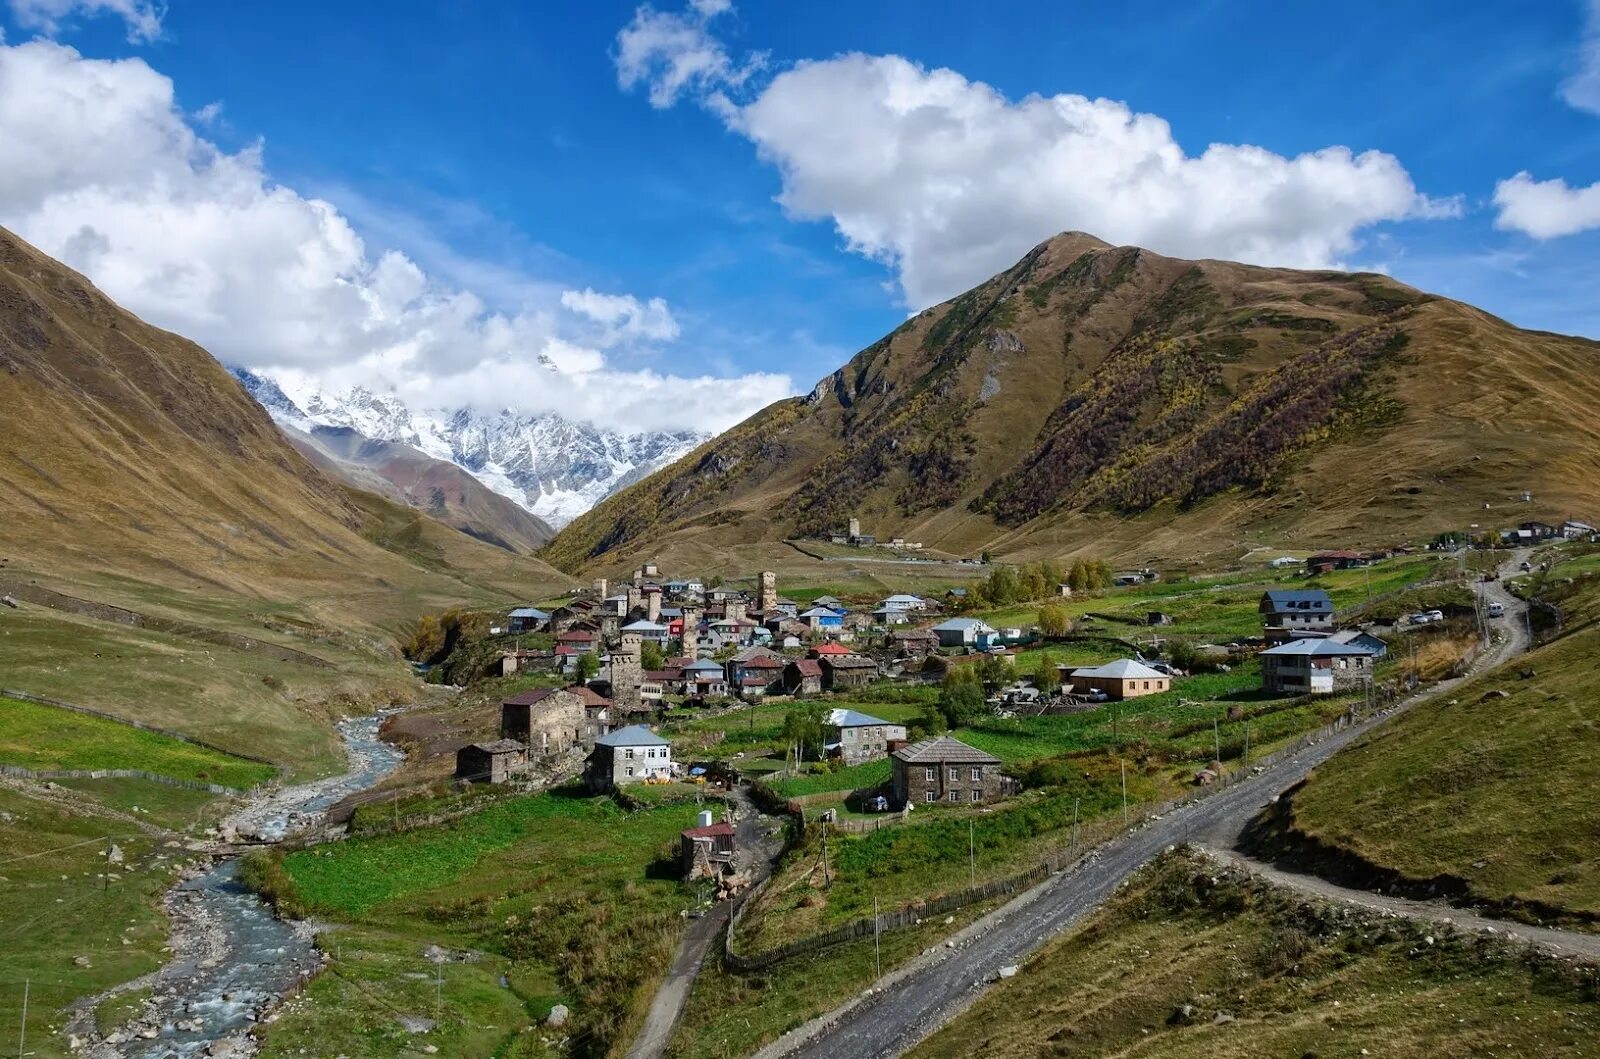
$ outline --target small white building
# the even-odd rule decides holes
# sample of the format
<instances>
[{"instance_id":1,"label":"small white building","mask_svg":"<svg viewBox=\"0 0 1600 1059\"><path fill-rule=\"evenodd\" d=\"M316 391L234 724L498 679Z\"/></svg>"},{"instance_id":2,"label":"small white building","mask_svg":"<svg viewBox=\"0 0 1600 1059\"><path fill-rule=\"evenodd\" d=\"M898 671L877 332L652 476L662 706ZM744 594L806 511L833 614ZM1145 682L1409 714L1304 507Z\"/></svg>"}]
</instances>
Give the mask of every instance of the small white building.
<instances>
[{"instance_id":1,"label":"small white building","mask_svg":"<svg viewBox=\"0 0 1600 1059\"><path fill-rule=\"evenodd\" d=\"M931 631L937 636L942 647L974 646L984 646L995 637L996 633L994 629L981 619L966 617L953 618L933 627Z\"/></svg>"},{"instance_id":2,"label":"small white building","mask_svg":"<svg viewBox=\"0 0 1600 1059\"><path fill-rule=\"evenodd\" d=\"M584 780L591 791L602 793L631 783L671 779L674 769L669 742L646 726L632 725L597 738L585 768Z\"/></svg>"}]
</instances>

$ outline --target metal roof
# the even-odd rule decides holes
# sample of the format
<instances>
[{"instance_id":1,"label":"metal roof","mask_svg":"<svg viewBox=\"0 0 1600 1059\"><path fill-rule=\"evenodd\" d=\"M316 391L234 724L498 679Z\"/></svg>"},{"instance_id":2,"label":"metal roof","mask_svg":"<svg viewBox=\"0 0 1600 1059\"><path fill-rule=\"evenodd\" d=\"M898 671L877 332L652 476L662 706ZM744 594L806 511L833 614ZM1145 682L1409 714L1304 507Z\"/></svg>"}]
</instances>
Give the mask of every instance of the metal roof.
<instances>
[{"instance_id":1,"label":"metal roof","mask_svg":"<svg viewBox=\"0 0 1600 1059\"><path fill-rule=\"evenodd\" d=\"M1097 667L1076 669L1071 673L1075 677L1118 679L1136 679L1165 678L1167 674L1162 673L1132 659L1120 659Z\"/></svg>"},{"instance_id":2,"label":"metal roof","mask_svg":"<svg viewBox=\"0 0 1600 1059\"><path fill-rule=\"evenodd\" d=\"M546 612L534 607L523 607L514 609L510 611L509 616L515 618L534 618L540 620L547 620L550 615Z\"/></svg>"},{"instance_id":3,"label":"metal roof","mask_svg":"<svg viewBox=\"0 0 1600 1059\"><path fill-rule=\"evenodd\" d=\"M1327 638L1303 638L1265 650L1261 654L1280 657L1291 656L1316 657L1343 657L1372 655L1373 651L1367 647L1343 643Z\"/></svg>"},{"instance_id":4,"label":"metal roof","mask_svg":"<svg viewBox=\"0 0 1600 1059\"><path fill-rule=\"evenodd\" d=\"M933 627L931 631L935 632L944 631L965 631L970 629L994 631L991 626L979 619L967 617L953 618Z\"/></svg>"},{"instance_id":5,"label":"metal roof","mask_svg":"<svg viewBox=\"0 0 1600 1059\"><path fill-rule=\"evenodd\" d=\"M632 725L598 737L595 741L597 745L612 747L645 746L670 746L670 742L644 725Z\"/></svg>"},{"instance_id":6,"label":"metal roof","mask_svg":"<svg viewBox=\"0 0 1600 1059\"><path fill-rule=\"evenodd\" d=\"M853 710L842 708L836 708L829 711L826 722L830 725L840 727L883 726L890 725L892 722Z\"/></svg>"},{"instance_id":7,"label":"metal roof","mask_svg":"<svg viewBox=\"0 0 1600 1059\"><path fill-rule=\"evenodd\" d=\"M1267 601L1276 606L1301 603L1311 603L1314 610L1333 610L1333 605L1327 591L1319 590L1267 590L1264 595Z\"/></svg>"}]
</instances>

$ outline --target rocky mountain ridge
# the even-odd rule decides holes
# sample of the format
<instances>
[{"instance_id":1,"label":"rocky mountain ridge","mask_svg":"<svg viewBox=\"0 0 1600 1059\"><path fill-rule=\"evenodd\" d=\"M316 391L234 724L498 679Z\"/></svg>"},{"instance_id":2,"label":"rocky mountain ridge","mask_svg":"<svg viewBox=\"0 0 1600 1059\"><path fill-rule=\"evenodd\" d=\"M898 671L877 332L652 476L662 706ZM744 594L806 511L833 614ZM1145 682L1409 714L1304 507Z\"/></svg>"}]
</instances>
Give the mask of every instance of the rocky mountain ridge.
<instances>
[{"instance_id":1,"label":"rocky mountain ridge","mask_svg":"<svg viewBox=\"0 0 1600 1059\"><path fill-rule=\"evenodd\" d=\"M627 433L572 420L553 413L522 413L507 409L486 413L470 408L414 410L396 396L358 387L336 394L309 387L287 391L277 379L245 370L236 370L235 375L279 423L310 433L316 427L348 428L370 440L408 445L426 455L461 467L489 488L555 528L583 514L606 497L681 457L710 436L692 431Z\"/></svg>"}]
</instances>

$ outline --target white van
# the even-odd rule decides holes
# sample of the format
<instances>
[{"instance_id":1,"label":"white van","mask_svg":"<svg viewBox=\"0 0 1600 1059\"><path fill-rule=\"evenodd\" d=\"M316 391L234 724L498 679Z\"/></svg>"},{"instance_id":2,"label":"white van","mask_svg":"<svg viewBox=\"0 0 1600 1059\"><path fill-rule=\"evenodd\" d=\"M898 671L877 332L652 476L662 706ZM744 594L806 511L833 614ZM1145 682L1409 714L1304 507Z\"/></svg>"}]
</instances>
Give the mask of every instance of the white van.
<instances>
[{"instance_id":1,"label":"white van","mask_svg":"<svg viewBox=\"0 0 1600 1059\"><path fill-rule=\"evenodd\" d=\"M1488 617L1497 618L1504 616L1504 605L1499 602L1489 602L1487 610Z\"/></svg>"}]
</instances>

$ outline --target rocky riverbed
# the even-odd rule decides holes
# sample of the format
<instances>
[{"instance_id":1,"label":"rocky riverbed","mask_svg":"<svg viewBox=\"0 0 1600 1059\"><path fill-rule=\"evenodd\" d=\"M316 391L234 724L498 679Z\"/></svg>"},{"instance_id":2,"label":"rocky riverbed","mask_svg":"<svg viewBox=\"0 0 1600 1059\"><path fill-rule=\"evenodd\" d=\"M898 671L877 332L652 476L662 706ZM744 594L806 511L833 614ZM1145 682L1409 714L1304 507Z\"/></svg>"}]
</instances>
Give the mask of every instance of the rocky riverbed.
<instances>
[{"instance_id":1,"label":"rocky riverbed","mask_svg":"<svg viewBox=\"0 0 1600 1059\"><path fill-rule=\"evenodd\" d=\"M172 959L158 971L77 1004L67 1027L76 1049L93 1059L190 1059L194 1057L240 1057L255 1054L250 1028L319 968L322 959L307 925L281 921L265 903L237 883L238 856L226 855L193 868L167 894L163 904L170 919ZM372 716L347 720L338 726L351 765L345 774L305 784L267 790L230 815L218 829L220 852L228 853L232 842L274 842L317 826L328 809L349 794L374 786L399 765L404 753L380 740L379 729L386 711ZM129 1024L100 1036L93 1015L96 1006L110 997L146 988L152 994Z\"/></svg>"}]
</instances>

